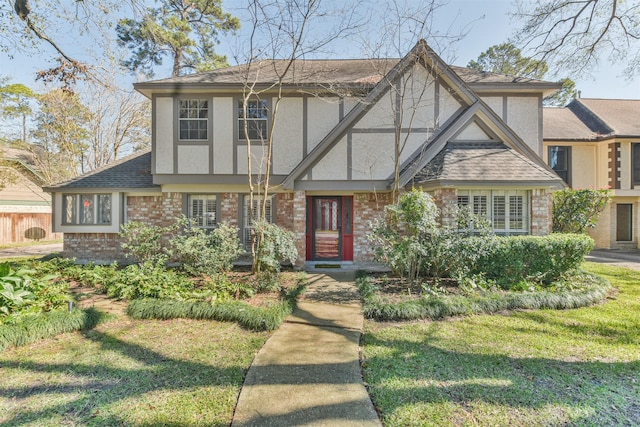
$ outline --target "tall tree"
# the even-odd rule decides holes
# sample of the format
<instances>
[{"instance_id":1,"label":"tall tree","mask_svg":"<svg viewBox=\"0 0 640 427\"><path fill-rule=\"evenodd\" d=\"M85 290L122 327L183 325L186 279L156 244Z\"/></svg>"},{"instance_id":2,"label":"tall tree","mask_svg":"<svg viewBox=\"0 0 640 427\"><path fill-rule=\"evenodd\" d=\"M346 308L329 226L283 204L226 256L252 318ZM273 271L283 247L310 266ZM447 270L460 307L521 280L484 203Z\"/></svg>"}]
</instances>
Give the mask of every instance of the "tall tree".
<instances>
[{"instance_id":1,"label":"tall tree","mask_svg":"<svg viewBox=\"0 0 640 427\"><path fill-rule=\"evenodd\" d=\"M523 77L535 79L543 79L548 71L548 66L546 62L529 57L523 56L521 50L511 43L505 43L492 46L480 54L477 60L471 60L466 67L482 71L508 75L516 77ZM562 89L556 93L544 99L545 105L552 106L565 106L577 93L575 86L575 82L569 78L565 78L560 80L562 84Z\"/></svg>"},{"instance_id":2,"label":"tall tree","mask_svg":"<svg viewBox=\"0 0 640 427\"><path fill-rule=\"evenodd\" d=\"M228 13L223 12L221 0L160 0L158 7L146 9L141 20L128 19L121 19L116 28L118 43L131 51L131 57L122 63L132 71L141 71L151 76L155 67L162 64L164 57L169 56L172 61L172 76L177 76L190 71L199 71L216 68L226 65L227 57L216 54L215 49L219 34L239 29L239 20Z\"/></svg>"},{"instance_id":3,"label":"tall tree","mask_svg":"<svg viewBox=\"0 0 640 427\"><path fill-rule=\"evenodd\" d=\"M513 15L523 23L515 36L519 45L532 49L538 59L555 64L553 68L566 70L572 73L587 71L593 68L601 58L606 58L613 63L622 63L626 65L625 72L629 78L635 77L640 69L640 0L517 0L516 9Z\"/></svg>"},{"instance_id":4,"label":"tall tree","mask_svg":"<svg viewBox=\"0 0 640 427\"><path fill-rule=\"evenodd\" d=\"M28 87L22 84L15 83L0 86L0 112L4 119L19 119L20 123L20 141L25 145L27 141L27 121L33 111L32 105L37 95Z\"/></svg>"},{"instance_id":5,"label":"tall tree","mask_svg":"<svg viewBox=\"0 0 640 427\"><path fill-rule=\"evenodd\" d=\"M38 168L46 181L50 183L72 178L83 172L83 160L87 146L87 141L89 136L88 125L91 115L87 107L80 102L78 95L59 89L55 89L40 96L40 110L35 117L36 128L33 134L34 143L32 147L35 155Z\"/></svg>"}]
</instances>

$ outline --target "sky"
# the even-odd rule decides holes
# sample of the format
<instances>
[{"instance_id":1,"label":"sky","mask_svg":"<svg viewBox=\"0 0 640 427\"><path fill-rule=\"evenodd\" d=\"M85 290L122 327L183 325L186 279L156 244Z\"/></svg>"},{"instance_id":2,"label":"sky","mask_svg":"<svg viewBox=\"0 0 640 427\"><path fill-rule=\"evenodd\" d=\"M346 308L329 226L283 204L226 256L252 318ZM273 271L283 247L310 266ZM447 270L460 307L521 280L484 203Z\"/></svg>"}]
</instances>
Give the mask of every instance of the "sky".
<instances>
[{"instance_id":1,"label":"sky","mask_svg":"<svg viewBox=\"0 0 640 427\"><path fill-rule=\"evenodd\" d=\"M454 33L467 30L467 36L455 44L443 48L440 52L443 59L453 65L466 66L470 60L477 59L478 55L490 46L506 42L517 29L517 23L507 14L513 7L511 0L450 0L448 4L436 12L436 25L440 26L442 31L449 30ZM622 65L612 66L603 60L592 75L577 75L567 76L574 80L583 98L601 98L640 99L640 76L630 83L621 75ZM9 59L6 54L0 54L0 76L10 76L13 83L22 83L37 89L39 85L34 82L35 71L51 66L46 62L55 56L54 52L47 52L39 56L29 56L20 52L13 52L13 59ZM339 41L333 47L332 54L337 58L356 58L364 55L357 46L347 41ZM217 52L231 55L234 39L223 40ZM230 12L238 16L242 15L242 10L233 8L237 2L225 1L223 6ZM62 40L61 44L73 55L78 43L73 40ZM124 86L130 85L136 80L131 76L122 76L121 81ZM560 74L553 77L546 76L546 80L558 80L566 76ZM157 73L158 77L164 77L161 73Z\"/></svg>"}]
</instances>

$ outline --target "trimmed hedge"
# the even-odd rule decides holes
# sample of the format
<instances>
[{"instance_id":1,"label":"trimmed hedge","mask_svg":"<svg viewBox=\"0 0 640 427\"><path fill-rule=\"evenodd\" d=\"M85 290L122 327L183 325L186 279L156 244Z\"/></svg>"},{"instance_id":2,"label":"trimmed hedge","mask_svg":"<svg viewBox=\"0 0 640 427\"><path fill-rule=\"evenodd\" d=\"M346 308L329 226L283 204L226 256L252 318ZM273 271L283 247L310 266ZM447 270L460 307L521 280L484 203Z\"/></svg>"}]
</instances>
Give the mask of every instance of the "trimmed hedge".
<instances>
[{"instance_id":1,"label":"trimmed hedge","mask_svg":"<svg viewBox=\"0 0 640 427\"><path fill-rule=\"evenodd\" d=\"M270 330L276 329L292 311L292 304L286 301L267 308L255 307L240 301L231 301L212 304L207 302L194 302L158 299L140 299L131 301L126 312L129 316L136 319L171 319L180 318L201 319L236 322L244 328L255 331Z\"/></svg>"},{"instance_id":2,"label":"trimmed hedge","mask_svg":"<svg viewBox=\"0 0 640 427\"><path fill-rule=\"evenodd\" d=\"M447 317L477 314L488 314L505 310L526 309L568 309L589 306L604 300L611 289L611 285L605 280L590 274L588 278L596 283L586 288L571 291L553 292L548 291L530 292L495 293L479 296L429 296L418 299L401 302L388 302L367 290L361 294L366 295L363 309L365 317L379 321L397 321L427 319L441 319ZM361 287L369 288L371 286L360 283Z\"/></svg>"},{"instance_id":3,"label":"trimmed hedge","mask_svg":"<svg viewBox=\"0 0 640 427\"><path fill-rule=\"evenodd\" d=\"M272 306L264 308L253 306L241 301L234 300L214 303L204 302L193 302L162 299L141 299L131 301L127 309L127 313L130 317L138 319L163 319L186 318L236 322L243 328L254 331L273 330L277 329L287 316L291 314L298 295L304 290L306 286L302 285L288 292L282 300Z\"/></svg>"},{"instance_id":4,"label":"trimmed hedge","mask_svg":"<svg viewBox=\"0 0 640 427\"><path fill-rule=\"evenodd\" d=\"M544 284L548 284L558 279L565 272L577 269L584 260L584 257L594 248L594 241L589 236L576 234L553 234L546 236L519 236L499 237L489 240L482 237L471 237L461 243L472 249L480 244L488 246L470 267L470 274L480 274L489 279L494 280L502 286L507 286L524 281L532 281Z\"/></svg>"},{"instance_id":5,"label":"trimmed hedge","mask_svg":"<svg viewBox=\"0 0 640 427\"><path fill-rule=\"evenodd\" d=\"M39 340L52 337L63 333L81 330L90 329L94 327L103 320L104 314L92 308L85 310L76 309L70 312L60 309L32 316L24 317L19 323L7 325L0 325L0 352L8 347L25 345Z\"/></svg>"}]
</instances>

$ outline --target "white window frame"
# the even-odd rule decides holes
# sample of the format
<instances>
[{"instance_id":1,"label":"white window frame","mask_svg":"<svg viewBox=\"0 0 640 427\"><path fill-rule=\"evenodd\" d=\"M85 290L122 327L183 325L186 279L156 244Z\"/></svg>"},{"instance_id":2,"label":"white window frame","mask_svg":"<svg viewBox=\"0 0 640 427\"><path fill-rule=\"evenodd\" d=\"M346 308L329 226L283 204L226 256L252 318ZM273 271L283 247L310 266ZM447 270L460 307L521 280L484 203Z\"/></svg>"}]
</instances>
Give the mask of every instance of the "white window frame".
<instances>
[{"instance_id":1,"label":"white window frame","mask_svg":"<svg viewBox=\"0 0 640 427\"><path fill-rule=\"evenodd\" d=\"M497 234L503 234L507 235L518 234L530 234L530 192L527 190L458 190L458 206L470 206L474 214L481 215L491 222L493 231ZM500 210L501 201L504 209Z\"/></svg>"},{"instance_id":2,"label":"white window frame","mask_svg":"<svg viewBox=\"0 0 640 427\"><path fill-rule=\"evenodd\" d=\"M210 103L208 99L200 98L180 98L178 101L178 139L181 141L207 141L209 136L209 113ZM184 139L182 136L182 128L183 124L187 125L187 129L184 130L189 134ZM189 129L189 122L198 123L197 129ZM202 130L203 124L205 133L204 138L201 138L199 134ZM191 132L195 132L199 137L193 138Z\"/></svg>"},{"instance_id":3,"label":"white window frame","mask_svg":"<svg viewBox=\"0 0 640 427\"><path fill-rule=\"evenodd\" d=\"M108 193L64 193L62 196L62 225L111 225L113 218L113 205L112 194Z\"/></svg>"},{"instance_id":4,"label":"white window frame","mask_svg":"<svg viewBox=\"0 0 640 427\"><path fill-rule=\"evenodd\" d=\"M189 194L187 198L187 216L192 226L205 229L213 229L217 227L218 223L218 202L217 195L213 194ZM201 212L195 212L194 204L199 202L200 206Z\"/></svg>"}]
</instances>

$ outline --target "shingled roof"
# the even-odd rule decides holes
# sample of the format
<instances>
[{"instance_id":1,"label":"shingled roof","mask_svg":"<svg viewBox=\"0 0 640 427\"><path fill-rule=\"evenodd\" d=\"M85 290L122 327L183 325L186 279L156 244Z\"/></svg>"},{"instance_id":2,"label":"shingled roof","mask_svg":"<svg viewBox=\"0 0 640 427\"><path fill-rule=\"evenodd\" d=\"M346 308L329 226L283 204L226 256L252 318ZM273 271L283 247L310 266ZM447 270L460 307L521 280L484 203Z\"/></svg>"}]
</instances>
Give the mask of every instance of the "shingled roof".
<instances>
[{"instance_id":1,"label":"shingled roof","mask_svg":"<svg viewBox=\"0 0 640 427\"><path fill-rule=\"evenodd\" d=\"M353 87L372 88L401 60L397 58L388 59L341 59L331 60L327 59L295 60L289 71L284 75L283 85L328 87ZM137 90L149 96L149 90L188 86L203 87L241 87L245 81L259 85L271 85L278 81L278 77L289 63L284 60L262 60L252 63L250 68L245 64L222 68L205 72L138 83L134 85ZM535 88L545 91L557 91L561 86L557 83L480 71L463 67L451 66L450 68L475 90L489 89L503 85L514 88L522 87Z\"/></svg>"},{"instance_id":2,"label":"shingled roof","mask_svg":"<svg viewBox=\"0 0 640 427\"><path fill-rule=\"evenodd\" d=\"M514 150L501 143L475 143L449 142L413 179L414 184L435 184L439 185L471 183L475 184L496 183L503 183L512 185L537 183L547 186L563 187L562 181L557 175L546 169Z\"/></svg>"},{"instance_id":3,"label":"shingled roof","mask_svg":"<svg viewBox=\"0 0 640 427\"><path fill-rule=\"evenodd\" d=\"M89 189L93 190L102 189L108 189L109 191L122 190L136 190L145 189L160 190L159 186L154 185L151 173L151 154L150 150L145 150L133 154L95 170L70 180L46 187L44 190L49 192L70 189Z\"/></svg>"},{"instance_id":4,"label":"shingled roof","mask_svg":"<svg viewBox=\"0 0 640 427\"><path fill-rule=\"evenodd\" d=\"M543 134L545 140L594 141L615 137L640 137L640 100L598 99L581 98L572 100L565 108L545 108L543 114Z\"/></svg>"}]
</instances>

